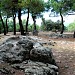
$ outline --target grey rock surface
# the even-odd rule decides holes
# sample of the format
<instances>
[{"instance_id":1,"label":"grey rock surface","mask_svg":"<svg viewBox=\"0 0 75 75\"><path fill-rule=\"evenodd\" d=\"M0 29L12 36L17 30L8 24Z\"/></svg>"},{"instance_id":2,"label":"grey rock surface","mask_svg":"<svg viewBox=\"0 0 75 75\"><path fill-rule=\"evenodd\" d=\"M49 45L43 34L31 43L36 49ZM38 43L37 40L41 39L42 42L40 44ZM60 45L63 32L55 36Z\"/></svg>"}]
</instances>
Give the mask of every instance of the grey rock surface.
<instances>
[{"instance_id":1,"label":"grey rock surface","mask_svg":"<svg viewBox=\"0 0 75 75\"><path fill-rule=\"evenodd\" d=\"M29 60L27 61L25 61L20 64L15 64L11 66L14 67L14 68L23 70L25 73L25 75L58 75L58 67L54 65L50 64L45 64L41 62L36 62Z\"/></svg>"},{"instance_id":2,"label":"grey rock surface","mask_svg":"<svg viewBox=\"0 0 75 75\"><path fill-rule=\"evenodd\" d=\"M40 46L42 47L33 48L30 53L30 59L33 60L42 62L46 63L55 64L55 61L54 61L51 49L46 47Z\"/></svg>"},{"instance_id":3,"label":"grey rock surface","mask_svg":"<svg viewBox=\"0 0 75 75\"><path fill-rule=\"evenodd\" d=\"M40 43L37 41L36 41L29 37L13 37L8 39L1 45L0 46L0 63L4 62L6 63L10 63L10 66L15 69L22 70L24 70L22 71L26 74L24 75L58 75L58 66L57 68L56 63L53 56L51 48L45 47ZM7 72L3 69L4 68L0 69L1 74L3 72Z\"/></svg>"}]
</instances>

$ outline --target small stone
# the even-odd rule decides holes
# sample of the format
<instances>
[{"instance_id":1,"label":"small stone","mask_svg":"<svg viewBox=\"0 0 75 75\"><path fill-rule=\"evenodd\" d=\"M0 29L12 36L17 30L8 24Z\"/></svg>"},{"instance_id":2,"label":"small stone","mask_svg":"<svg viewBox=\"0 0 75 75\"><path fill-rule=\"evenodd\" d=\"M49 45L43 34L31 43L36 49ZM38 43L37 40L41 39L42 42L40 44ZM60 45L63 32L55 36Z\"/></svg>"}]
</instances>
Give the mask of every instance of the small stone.
<instances>
[{"instance_id":1,"label":"small stone","mask_svg":"<svg viewBox=\"0 0 75 75\"><path fill-rule=\"evenodd\" d=\"M65 68L68 69L70 67L66 65Z\"/></svg>"}]
</instances>

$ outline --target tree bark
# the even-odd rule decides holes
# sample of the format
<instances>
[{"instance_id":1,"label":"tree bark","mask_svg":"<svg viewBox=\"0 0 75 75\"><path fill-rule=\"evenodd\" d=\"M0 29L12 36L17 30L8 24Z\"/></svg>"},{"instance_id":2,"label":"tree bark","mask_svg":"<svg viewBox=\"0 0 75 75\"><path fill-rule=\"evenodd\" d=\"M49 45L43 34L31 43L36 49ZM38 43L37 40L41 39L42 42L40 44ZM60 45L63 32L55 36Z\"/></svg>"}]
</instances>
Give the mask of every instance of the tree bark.
<instances>
[{"instance_id":1,"label":"tree bark","mask_svg":"<svg viewBox=\"0 0 75 75\"><path fill-rule=\"evenodd\" d=\"M24 35L24 29L22 24L21 15L21 8L19 8L18 11L18 15L19 23L20 27L21 35Z\"/></svg>"},{"instance_id":2,"label":"tree bark","mask_svg":"<svg viewBox=\"0 0 75 75\"><path fill-rule=\"evenodd\" d=\"M13 17L13 21L14 31L14 35L16 35L16 16L15 11L15 7L13 7L12 12Z\"/></svg>"},{"instance_id":3,"label":"tree bark","mask_svg":"<svg viewBox=\"0 0 75 75\"><path fill-rule=\"evenodd\" d=\"M75 30L74 33L73 38L75 38Z\"/></svg>"},{"instance_id":4,"label":"tree bark","mask_svg":"<svg viewBox=\"0 0 75 75\"><path fill-rule=\"evenodd\" d=\"M38 31L36 29L36 17L37 16L33 15L32 16L34 22L34 26L33 35L38 36Z\"/></svg>"},{"instance_id":5,"label":"tree bark","mask_svg":"<svg viewBox=\"0 0 75 75\"><path fill-rule=\"evenodd\" d=\"M36 17L37 16L32 15L32 16L34 23L34 30L36 30L36 19L35 21Z\"/></svg>"},{"instance_id":6,"label":"tree bark","mask_svg":"<svg viewBox=\"0 0 75 75\"><path fill-rule=\"evenodd\" d=\"M6 18L6 31L8 34L8 23L7 22L8 18Z\"/></svg>"},{"instance_id":7,"label":"tree bark","mask_svg":"<svg viewBox=\"0 0 75 75\"><path fill-rule=\"evenodd\" d=\"M13 19L14 31L14 35L16 35L16 22L15 17L16 19L16 14L13 14Z\"/></svg>"},{"instance_id":8,"label":"tree bark","mask_svg":"<svg viewBox=\"0 0 75 75\"><path fill-rule=\"evenodd\" d=\"M4 35L6 35L6 30L2 17L0 12L0 16L2 23L4 30Z\"/></svg>"},{"instance_id":9,"label":"tree bark","mask_svg":"<svg viewBox=\"0 0 75 75\"><path fill-rule=\"evenodd\" d=\"M1 33L1 26L0 28L0 35Z\"/></svg>"},{"instance_id":10,"label":"tree bark","mask_svg":"<svg viewBox=\"0 0 75 75\"><path fill-rule=\"evenodd\" d=\"M28 27L29 15L29 7L28 9L28 15L26 23L26 32L28 32Z\"/></svg>"},{"instance_id":11,"label":"tree bark","mask_svg":"<svg viewBox=\"0 0 75 75\"><path fill-rule=\"evenodd\" d=\"M61 10L60 11L61 21L61 25L62 25L60 34L63 34L64 30L64 22L63 24L64 20L63 22L63 16Z\"/></svg>"},{"instance_id":12,"label":"tree bark","mask_svg":"<svg viewBox=\"0 0 75 75\"><path fill-rule=\"evenodd\" d=\"M34 30L36 30L36 20L34 18Z\"/></svg>"}]
</instances>

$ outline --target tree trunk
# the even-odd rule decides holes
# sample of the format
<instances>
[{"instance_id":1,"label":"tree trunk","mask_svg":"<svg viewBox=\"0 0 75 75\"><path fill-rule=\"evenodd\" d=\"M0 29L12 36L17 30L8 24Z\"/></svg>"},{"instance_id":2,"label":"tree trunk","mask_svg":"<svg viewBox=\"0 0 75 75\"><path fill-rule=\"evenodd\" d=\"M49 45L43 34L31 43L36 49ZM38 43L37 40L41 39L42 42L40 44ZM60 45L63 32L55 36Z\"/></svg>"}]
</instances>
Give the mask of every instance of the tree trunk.
<instances>
[{"instance_id":1,"label":"tree trunk","mask_svg":"<svg viewBox=\"0 0 75 75\"><path fill-rule=\"evenodd\" d=\"M7 22L8 18L6 18L6 31L8 34L8 23Z\"/></svg>"},{"instance_id":2,"label":"tree trunk","mask_svg":"<svg viewBox=\"0 0 75 75\"><path fill-rule=\"evenodd\" d=\"M12 10L13 17L13 21L14 31L14 35L16 35L16 22L15 18L16 20L15 8L14 6Z\"/></svg>"},{"instance_id":3,"label":"tree trunk","mask_svg":"<svg viewBox=\"0 0 75 75\"><path fill-rule=\"evenodd\" d=\"M33 15L32 16L34 22L34 26L33 35L38 36L38 31L36 29L36 17L37 16Z\"/></svg>"},{"instance_id":4,"label":"tree trunk","mask_svg":"<svg viewBox=\"0 0 75 75\"><path fill-rule=\"evenodd\" d=\"M64 23L62 13L60 9L60 11L61 21L61 25L62 25L60 34L63 34L64 30L64 25L63 21Z\"/></svg>"},{"instance_id":5,"label":"tree trunk","mask_svg":"<svg viewBox=\"0 0 75 75\"><path fill-rule=\"evenodd\" d=\"M18 11L18 15L19 23L20 27L21 35L24 35L24 29L22 24L21 15L21 9L19 7Z\"/></svg>"},{"instance_id":6,"label":"tree trunk","mask_svg":"<svg viewBox=\"0 0 75 75\"><path fill-rule=\"evenodd\" d=\"M26 32L28 32L28 27L29 15L29 7L28 9L28 15L26 23Z\"/></svg>"},{"instance_id":7,"label":"tree trunk","mask_svg":"<svg viewBox=\"0 0 75 75\"><path fill-rule=\"evenodd\" d=\"M4 35L6 35L6 31L4 23L0 12L0 16L2 23L4 30Z\"/></svg>"},{"instance_id":8,"label":"tree trunk","mask_svg":"<svg viewBox=\"0 0 75 75\"><path fill-rule=\"evenodd\" d=\"M36 30L36 20L34 18L34 30Z\"/></svg>"},{"instance_id":9,"label":"tree trunk","mask_svg":"<svg viewBox=\"0 0 75 75\"><path fill-rule=\"evenodd\" d=\"M36 17L37 16L32 15L32 16L34 23L34 30L36 30L36 19L35 21Z\"/></svg>"},{"instance_id":10,"label":"tree trunk","mask_svg":"<svg viewBox=\"0 0 75 75\"><path fill-rule=\"evenodd\" d=\"M15 17L16 19L16 15L17 14L13 15L13 19L14 31L14 35L16 35L16 24Z\"/></svg>"},{"instance_id":11,"label":"tree trunk","mask_svg":"<svg viewBox=\"0 0 75 75\"><path fill-rule=\"evenodd\" d=\"M75 30L74 33L73 37L75 38Z\"/></svg>"},{"instance_id":12,"label":"tree trunk","mask_svg":"<svg viewBox=\"0 0 75 75\"><path fill-rule=\"evenodd\" d=\"M0 35L1 33L1 26L0 28Z\"/></svg>"}]
</instances>

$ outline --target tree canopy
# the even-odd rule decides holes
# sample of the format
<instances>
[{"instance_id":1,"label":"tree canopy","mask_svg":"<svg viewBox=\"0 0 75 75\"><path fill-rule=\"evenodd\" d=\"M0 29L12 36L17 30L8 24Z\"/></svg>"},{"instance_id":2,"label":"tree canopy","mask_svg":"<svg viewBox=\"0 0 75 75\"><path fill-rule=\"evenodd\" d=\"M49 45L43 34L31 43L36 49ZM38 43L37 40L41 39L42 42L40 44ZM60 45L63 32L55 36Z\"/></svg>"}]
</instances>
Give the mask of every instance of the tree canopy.
<instances>
[{"instance_id":1,"label":"tree canopy","mask_svg":"<svg viewBox=\"0 0 75 75\"><path fill-rule=\"evenodd\" d=\"M64 29L64 22L63 18L64 20L63 15L69 14L67 13L70 11L75 11L75 0L49 0L46 2L43 0L0 0L0 25L2 22L2 26L1 24L0 27L1 25L3 29L2 30L4 31L4 35L6 35L6 32L7 34L9 28L7 27L9 27L8 22L8 18L12 17L13 21L13 25L11 26L13 26L14 36L16 33L16 28L17 30L16 23L16 17L18 17L19 23L18 22L19 27L18 25L19 30L23 36L25 32L28 32L29 18L30 13L32 16L32 18L34 22L33 26L34 24L34 30L38 30L36 28L36 18L44 15L42 14L45 10L47 12L48 10L52 10L50 11L55 13L56 16L57 14L61 16L61 21L60 21L61 23L59 27L59 24L57 22L55 23L50 20L46 20L43 18L42 17L43 23L41 24L45 24L41 27L45 26L47 31L48 30L54 29L54 27L57 28L61 29L61 33L63 33ZM25 24L23 23L21 18L22 14L26 14L26 13L28 14L27 19L25 22ZM4 19L5 17L6 21L5 23Z\"/></svg>"},{"instance_id":2,"label":"tree canopy","mask_svg":"<svg viewBox=\"0 0 75 75\"><path fill-rule=\"evenodd\" d=\"M75 31L75 22L71 23L70 22L69 26L67 26L68 31Z\"/></svg>"}]
</instances>

